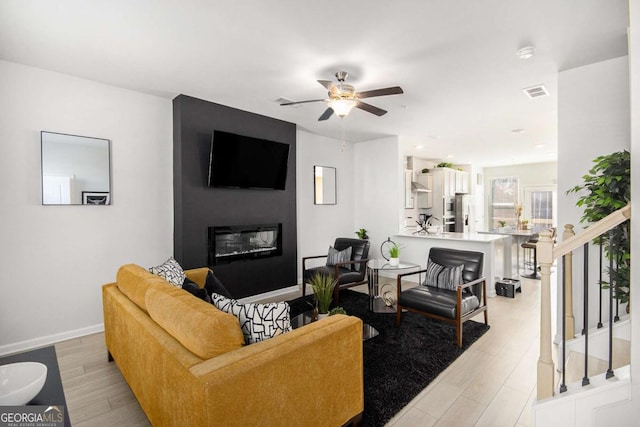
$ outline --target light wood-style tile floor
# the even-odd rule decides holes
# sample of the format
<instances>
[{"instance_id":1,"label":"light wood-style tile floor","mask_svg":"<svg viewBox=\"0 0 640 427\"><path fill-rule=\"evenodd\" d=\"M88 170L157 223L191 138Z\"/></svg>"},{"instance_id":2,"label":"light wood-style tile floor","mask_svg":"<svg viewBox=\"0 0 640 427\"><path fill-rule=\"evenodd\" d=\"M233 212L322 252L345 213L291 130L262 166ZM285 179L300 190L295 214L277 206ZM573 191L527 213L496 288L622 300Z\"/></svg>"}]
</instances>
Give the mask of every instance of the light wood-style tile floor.
<instances>
[{"instance_id":1,"label":"light wood-style tile floor","mask_svg":"<svg viewBox=\"0 0 640 427\"><path fill-rule=\"evenodd\" d=\"M499 297L489 299L489 322L492 328L465 352L386 425L395 427L416 426L530 426L530 409L535 393L536 364L539 344L539 281L522 279L523 292L514 299ZM108 362L103 333L99 333L55 344L71 422L74 427L95 427L116 425L133 426L150 426L148 421L115 364ZM297 296L293 293L280 299L290 299ZM366 287L352 289L366 292Z\"/></svg>"}]
</instances>

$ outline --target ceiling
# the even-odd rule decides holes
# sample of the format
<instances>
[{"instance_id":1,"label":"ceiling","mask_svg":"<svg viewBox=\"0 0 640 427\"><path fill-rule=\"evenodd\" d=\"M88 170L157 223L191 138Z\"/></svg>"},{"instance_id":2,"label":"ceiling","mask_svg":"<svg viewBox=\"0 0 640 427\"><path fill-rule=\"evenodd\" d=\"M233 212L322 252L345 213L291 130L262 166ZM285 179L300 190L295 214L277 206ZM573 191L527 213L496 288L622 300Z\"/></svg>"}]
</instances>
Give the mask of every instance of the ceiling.
<instances>
[{"instance_id":1,"label":"ceiling","mask_svg":"<svg viewBox=\"0 0 640 427\"><path fill-rule=\"evenodd\" d=\"M626 55L627 0L436 0L392 1L351 0L312 2L296 0L183 1L69 0L3 0L0 4L0 58L172 99L180 93L298 124L302 130L355 143L397 134L407 153L459 164L470 163L483 167L557 160L557 77L559 71ZM357 109L341 120L335 116L321 123L317 119L327 106L317 102L296 108L281 106L273 100L282 97L298 101L326 97L326 91L316 80L332 80L339 69L350 73L349 81L358 91L400 85L405 94L368 99L369 103L389 111L381 118ZM530 100L521 89L544 83L551 96ZM515 51L528 44L536 47L536 55L526 61L518 58ZM512 133L512 129L525 129L521 134Z\"/></svg>"}]
</instances>

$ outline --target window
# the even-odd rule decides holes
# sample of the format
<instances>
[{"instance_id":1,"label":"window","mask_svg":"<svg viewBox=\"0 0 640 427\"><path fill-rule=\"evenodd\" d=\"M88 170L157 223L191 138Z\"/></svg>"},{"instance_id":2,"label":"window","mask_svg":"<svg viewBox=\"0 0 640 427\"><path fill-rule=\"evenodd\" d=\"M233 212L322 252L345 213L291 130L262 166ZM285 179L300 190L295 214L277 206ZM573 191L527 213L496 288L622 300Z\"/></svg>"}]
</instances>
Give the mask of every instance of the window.
<instances>
[{"instance_id":1,"label":"window","mask_svg":"<svg viewBox=\"0 0 640 427\"><path fill-rule=\"evenodd\" d=\"M514 225L516 221L515 205L518 201L518 177L506 177L504 178L496 178L491 181L491 189L489 210L490 228L494 228L499 227L499 221L503 221L508 225Z\"/></svg>"},{"instance_id":2,"label":"window","mask_svg":"<svg viewBox=\"0 0 640 427\"><path fill-rule=\"evenodd\" d=\"M524 187L525 205L525 213L527 217L531 218L531 223L534 229L540 229L552 227L554 223L554 213L557 197L555 187L549 186L539 186L535 187Z\"/></svg>"}]
</instances>

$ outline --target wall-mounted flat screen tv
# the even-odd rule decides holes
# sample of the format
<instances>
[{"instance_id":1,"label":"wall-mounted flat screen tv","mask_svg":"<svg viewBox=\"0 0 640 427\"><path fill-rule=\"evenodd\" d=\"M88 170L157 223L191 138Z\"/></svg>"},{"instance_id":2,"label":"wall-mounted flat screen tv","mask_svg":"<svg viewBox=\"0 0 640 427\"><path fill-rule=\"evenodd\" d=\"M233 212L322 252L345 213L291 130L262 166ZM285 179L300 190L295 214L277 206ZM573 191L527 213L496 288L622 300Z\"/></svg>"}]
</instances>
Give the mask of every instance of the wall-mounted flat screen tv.
<instances>
[{"instance_id":1,"label":"wall-mounted flat screen tv","mask_svg":"<svg viewBox=\"0 0 640 427\"><path fill-rule=\"evenodd\" d=\"M208 182L209 187L248 188L257 188L285 190L289 149L289 144L282 143L215 130L212 137L210 155Z\"/></svg>"}]
</instances>

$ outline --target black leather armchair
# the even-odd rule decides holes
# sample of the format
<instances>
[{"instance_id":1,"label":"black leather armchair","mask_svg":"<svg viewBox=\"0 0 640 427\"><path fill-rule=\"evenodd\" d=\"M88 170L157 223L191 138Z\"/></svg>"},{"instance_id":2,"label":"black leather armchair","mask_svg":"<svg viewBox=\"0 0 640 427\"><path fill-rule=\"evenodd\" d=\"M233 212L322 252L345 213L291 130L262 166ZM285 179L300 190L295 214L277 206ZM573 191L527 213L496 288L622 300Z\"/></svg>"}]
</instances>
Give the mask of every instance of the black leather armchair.
<instances>
[{"instance_id":1,"label":"black leather armchair","mask_svg":"<svg viewBox=\"0 0 640 427\"><path fill-rule=\"evenodd\" d=\"M400 326L403 309L435 319L456 324L456 339L458 347L462 347L462 326L464 322L484 311L484 322L488 325L488 317L486 299L486 280L482 277L484 254L480 252L466 251L435 247L430 249L428 259L446 267L453 267L464 264L462 275L463 283L457 286L455 290L442 289L424 284L402 291L402 280L408 276L420 273L426 273L427 269L409 273L397 275L397 303L396 326Z\"/></svg>"},{"instance_id":2,"label":"black leather armchair","mask_svg":"<svg viewBox=\"0 0 640 427\"><path fill-rule=\"evenodd\" d=\"M370 244L368 240L348 238L337 238L334 243L333 247L339 251L352 247L351 261L338 263L332 266L323 265L315 267L307 268L307 261L313 259L327 257L327 254L307 257L302 257L303 283L303 296L306 295L306 285L315 274L325 274L334 278L337 282L333 296L333 306L338 305L339 299L339 291L346 288L367 283L366 276L366 264L369 260L368 255Z\"/></svg>"}]
</instances>

